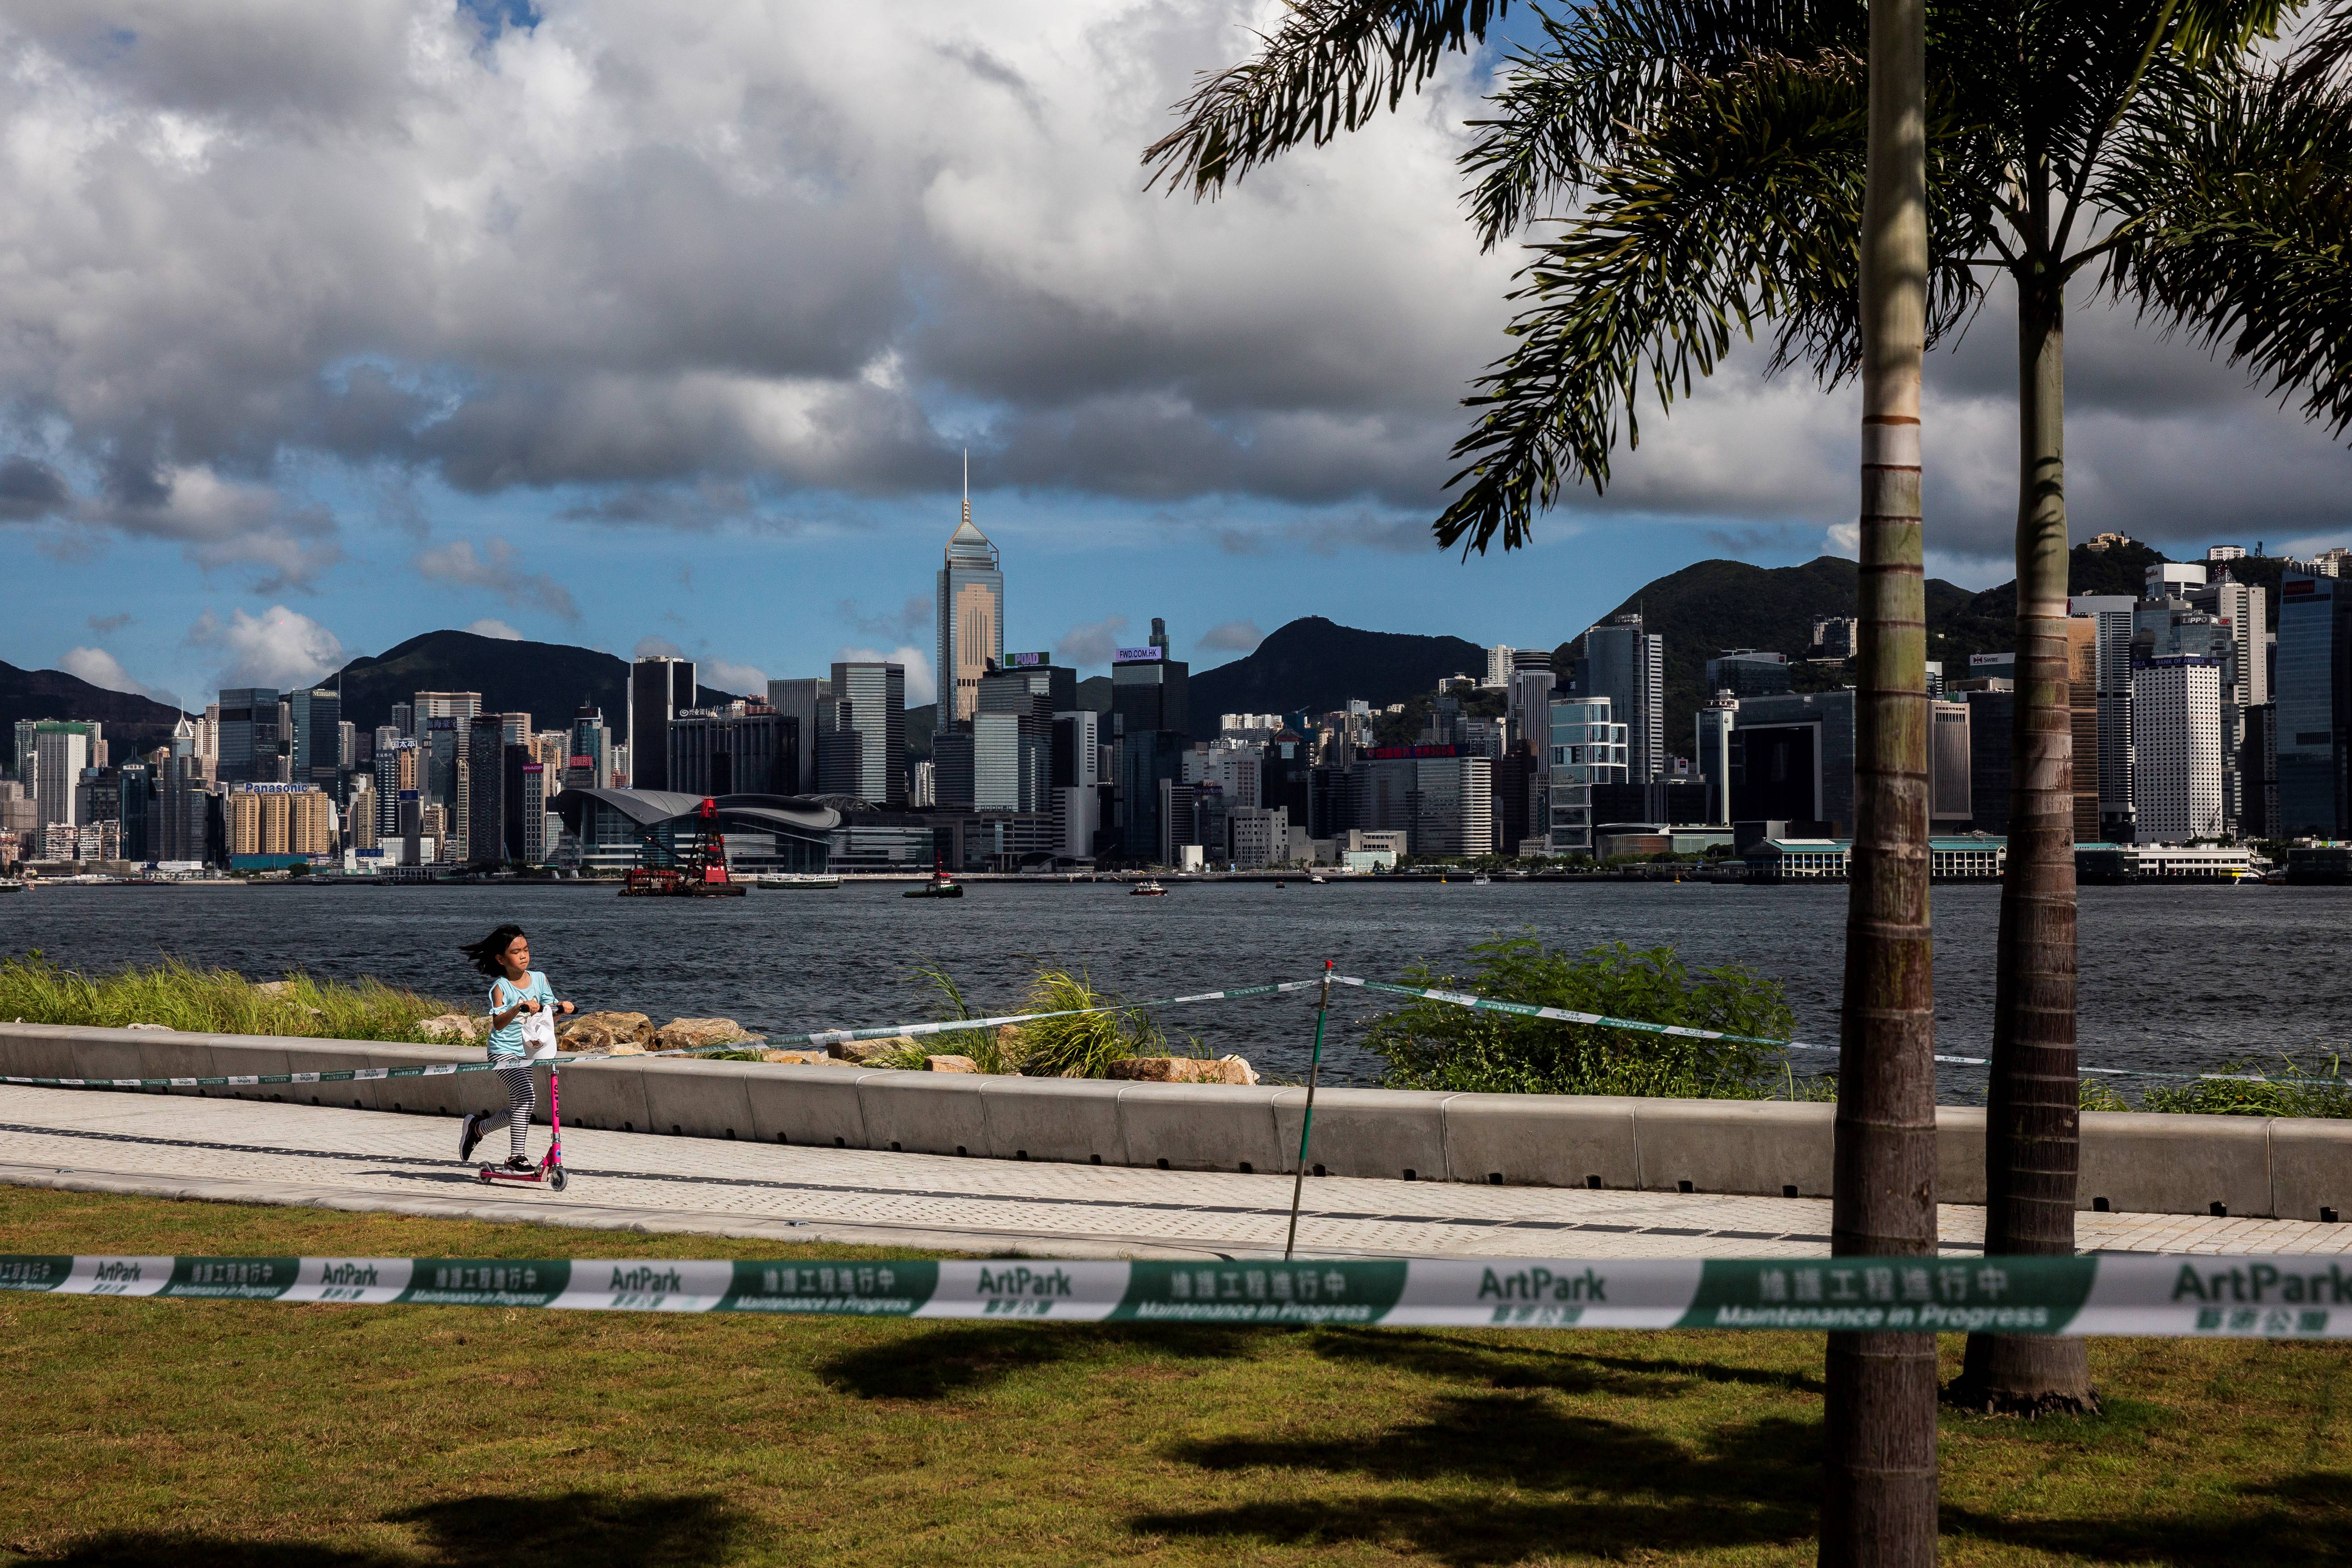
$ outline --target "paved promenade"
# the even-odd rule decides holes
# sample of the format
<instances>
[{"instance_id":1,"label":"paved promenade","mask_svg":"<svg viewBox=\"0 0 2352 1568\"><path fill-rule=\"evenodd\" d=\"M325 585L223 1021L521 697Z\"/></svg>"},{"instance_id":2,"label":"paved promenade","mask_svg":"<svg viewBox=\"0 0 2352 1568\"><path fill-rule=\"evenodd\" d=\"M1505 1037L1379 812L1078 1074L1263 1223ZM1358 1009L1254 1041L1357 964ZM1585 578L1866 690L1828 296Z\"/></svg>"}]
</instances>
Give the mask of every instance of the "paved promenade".
<instances>
[{"instance_id":1,"label":"paved promenade","mask_svg":"<svg viewBox=\"0 0 2352 1568\"><path fill-rule=\"evenodd\" d=\"M1280 1254L1293 1182L1286 1176L1139 1170L771 1145L567 1128L568 1191L481 1185L456 1158L456 1120L238 1100L0 1086L0 1182L27 1185L645 1231L832 1241L894 1247L1079 1257L1245 1257ZM1309 1178L1299 1228L1300 1251L1324 1257L1576 1257L1823 1256L1829 1248L1830 1204L1815 1200ZM2352 1251L2352 1225L2199 1216L2083 1214L2077 1226L2084 1248L2116 1251L2326 1253ZM1948 1253L1980 1250L1982 1210L1947 1205L1938 1221ZM507 1147L502 1122L482 1146L496 1155ZM545 1147L546 1129L533 1128L533 1154Z\"/></svg>"}]
</instances>

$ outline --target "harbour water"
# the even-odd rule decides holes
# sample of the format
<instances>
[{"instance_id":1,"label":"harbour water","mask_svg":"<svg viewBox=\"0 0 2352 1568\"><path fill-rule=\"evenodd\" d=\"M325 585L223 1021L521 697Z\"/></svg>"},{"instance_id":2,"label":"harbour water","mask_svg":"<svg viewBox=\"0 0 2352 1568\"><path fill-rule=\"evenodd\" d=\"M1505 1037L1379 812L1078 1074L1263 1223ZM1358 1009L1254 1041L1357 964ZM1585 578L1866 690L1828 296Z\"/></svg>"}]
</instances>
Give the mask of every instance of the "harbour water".
<instances>
[{"instance_id":1,"label":"harbour water","mask_svg":"<svg viewBox=\"0 0 2352 1568\"><path fill-rule=\"evenodd\" d=\"M0 952L41 949L65 965L97 972L170 956L267 979L299 968L326 978L369 976L446 997L469 999L478 983L454 950L504 920L522 923L560 995L656 1017L723 1016L779 1034L931 1017L933 998L913 970L933 963L956 976L975 1005L1013 1011L1027 976L1045 962L1086 970L1107 994L1132 1000L1313 975L1328 956L1345 973L1391 980L1416 961L1448 970L1483 938L1528 928L1556 947L1675 944L1693 967L1738 963L1785 984L1802 1039L1835 1043L1846 888L1660 883L1383 885L1174 883L1167 899L1133 899L1123 885L971 885L962 900L904 900L892 884L756 893L727 901L632 900L578 886L185 889L53 887L0 901ZM2339 1048L2352 1033L2336 970L2352 910L2352 889L2179 886L2086 887L2081 891L2081 1056L2085 1064L2182 1072L2291 1051L2307 1058ZM1956 883L1935 889L1938 1049L1979 1057L1990 1050L1997 887ZM1313 1024L1309 1003L1291 997L1190 1006L1162 1014L1171 1031L1248 1058L1271 1078L1303 1078ZM1354 1043L1379 1002L1342 989L1326 1058L1329 1081L1372 1083L1381 1065ZM1940 1093L1948 1103L1981 1100L1982 1070L1947 1065Z\"/></svg>"}]
</instances>

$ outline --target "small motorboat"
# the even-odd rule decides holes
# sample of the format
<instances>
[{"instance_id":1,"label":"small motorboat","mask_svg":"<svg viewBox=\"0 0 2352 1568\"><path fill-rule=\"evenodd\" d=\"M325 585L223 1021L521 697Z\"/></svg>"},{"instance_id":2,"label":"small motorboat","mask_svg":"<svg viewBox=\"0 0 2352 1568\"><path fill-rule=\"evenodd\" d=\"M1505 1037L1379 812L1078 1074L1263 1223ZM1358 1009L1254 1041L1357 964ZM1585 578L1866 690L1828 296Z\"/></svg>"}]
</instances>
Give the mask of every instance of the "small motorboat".
<instances>
[{"instance_id":1,"label":"small motorboat","mask_svg":"<svg viewBox=\"0 0 2352 1568\"><path fill-rule=\"evenodd\" d=\"M1490 885L1491 878L1483 872L1473 878L1473 885Z\"/></svg>"},{"instance_id":2,"label":"small motorboat","mask_svg":"<svg viewBox=\"0 0 2352 1568\"><path fill-rule=\"evenodd\" d=\"M1286 882L1281 879L1276 879L1273 884L1275 890L1283 890L1286 887Z\"/></svg>"},{"instance_id":3,"label":"small motorboat","mask_svg":"<svg viewBox=\"0 0 2352 1568\"><path fill-rule=\"evenodd\" d=\"M935 867L931 877L924 883L901 894L904 899L960 899L963 894L963 888L945 871L942 860L935 858Z\"/></svg>"},{"instance_id":4,"label":"small motorboat","mask_svg":"<svg viewBox=\"0 0 2352 1568\"><path fill-rule=\"evenodd\" d=\"M1308 879L1311 884L1318 885L1324 885L1328 879L1320 874L1312 874Z\"/></svg>"},{"instance_id":5,"label":"small motorboat","mask_svg":"<svg viewBox=\"0 0 2352 1568\"><path fill-rule=\"evenodd\" d=\"M1168 889L1155 879L1148 879L1130 888L1129 892L1130 896L1144 897L1165 897Z\"/></svg>"}]
</instances>

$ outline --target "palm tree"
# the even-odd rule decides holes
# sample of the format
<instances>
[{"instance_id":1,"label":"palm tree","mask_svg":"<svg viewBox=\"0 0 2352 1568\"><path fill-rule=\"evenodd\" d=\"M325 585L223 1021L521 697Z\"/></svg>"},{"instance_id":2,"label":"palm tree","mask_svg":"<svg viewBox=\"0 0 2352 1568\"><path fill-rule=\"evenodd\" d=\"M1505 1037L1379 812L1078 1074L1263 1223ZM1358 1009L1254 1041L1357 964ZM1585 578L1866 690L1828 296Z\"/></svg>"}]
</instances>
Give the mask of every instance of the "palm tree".
<instances>
[{"instance_id":1,"label":"palm tree","mask_svg":"<svg viewBox=\"0 0 2352 1568\"><path fill-rule=\"evenodd\" d=\"M1927 159L1931 194L1923 328L1929 342L1967 325L1990 276L2006 272L2015 291L2020 331L2019 669L2009 868L2003 893L1988 1140L1988 1248L2025 1253L2072 1252L2078 1148L2071 746L2064 649L2063 326L2066 289L2100 290L2225 355L2340 432L2352 416L2352 306L2346 263L2352 3L2336 0L2292 73L2264 67L2254 51L2296 7L2269 0L1950 0L1927 11ZM1828 385L1868 372L1858 291L1868 117L1865 10L1856 4L1698 5L1670 0L1597 0L1547 26L1545 46L1513 57L1469 154L1471 216L1490 246L1576 201L1524 271L1514 348L1477 382L1454 497L1434 527L1445 545L1517 547L1566 484L1605 486L1618 437L1638 444L1635 396L1645 379L1665 405L1760 324L1773 331L1773 369L1802 365ZM1360 124L1422 80L1471 23L1463 9L1314 0L1269 39L1259 59L1205 80L1178 132L1151 150L1161 174L1208 192L1286 147ZM2080 1342L1977 1339L1956 1395L1985 1409L2088 1409L2095 1400Z\"/></svg>"},{"instance_id":2,"label":"palm tree","mask_svg":"<svg viewBox=\"0 0 2352 1568\"><path fill-rule=\"evenodd\" d=\"M1524 84L1542 95L1541 131L1489 164L1479 192L1488 244L1517 225L1527 201L1564 191L1641 200L1617 175L1691 97L1734 100L1750 78L1804 100L1825 91L1853 112L1815 128L1812 149L1838 171L1823 243L1751 214L1692 234L1685 252L1628 283L1650 310L1638 331L1595 337L1614 306L1545 324L1550 343L1581 352L1550 362L1552 388L1580 387L1555 406L1593 416L1567 444L1570 469L1604 483L1618 389L1630 393L1646 358L1663 397L1728 347L1728 320L1760 314L1705 287L1727 268L1761 282L1770 304L1792 314L1781 348L1804 343L1825 373L1863 378L1861 699L1857 715L1857 804L1835 1159L1834 1249L1842 1253L1921 1254L1935 1249L1933 1021L1927 902L1924 597L1917 434L1921 360L1930 327L1951 311L1930 294L1921 0L1882 0L1866 19L1852 5L1822 18L1766 6L1601 0L1566 23L1546 22L1556 58L1573 66L1559 79ZM1208 77L1183 106L1183 126L1145 153L1158 178L1207 195L1281 151L1358 127L1425 81L1445 54L1480 40L1506 1L1300 0L1255 59ZM1827 1373L1830 1460L1820 1550L1823 1563L1932 1563L1937 1540L1934 1340L1920 1334L1832 1335ZM1524 542L1530 503L1549 505L1559 484L1560 446L1502 440L1519 463L1473 463L1474 489L1438 521L1440 542L1486 549L1500 527L1507 550ZM1498 406L1460 449L1482 452L1512 401L1492 391L1471 401ZM1781 52L1792 25L1815 52L1843 46L1828 68ZM1705 141L1733 129L1703 117L1681 126ZM1769 126L1748 126L1748 144L1770 142ZM1769 261L1738 249L1760 234ZM1548 291L1540 265L1530 294Z\"/></svg>"}]
</instances>

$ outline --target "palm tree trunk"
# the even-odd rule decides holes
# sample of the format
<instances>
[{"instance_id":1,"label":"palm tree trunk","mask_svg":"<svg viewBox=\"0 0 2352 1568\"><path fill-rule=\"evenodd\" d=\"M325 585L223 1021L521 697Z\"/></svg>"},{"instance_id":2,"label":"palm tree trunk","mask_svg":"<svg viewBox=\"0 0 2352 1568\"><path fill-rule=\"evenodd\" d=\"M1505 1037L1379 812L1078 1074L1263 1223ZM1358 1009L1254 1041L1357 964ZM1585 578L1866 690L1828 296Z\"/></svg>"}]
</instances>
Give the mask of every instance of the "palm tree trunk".
<instances>
[{"instance_id":1,"label":"palm tree trunk","mask_svg":"<svg viewBox=\"0 0 2352 1568\"><path fill-rule=\"evenodd\" d=\"M2047 264L2020 269L2021 490L2017 531L2017 671L2009 837L1998 942L1994 1037L1987 1129L1986 1253L2071 1256L2074 1250L2080 1121L2076 1055L2076 889L2074 851L2071 697L2065 638L2069 563L2063 483L2063 282ZM1973 1409L2028 1415L2096 1411L2084 1341L2073 1338L1970 1335L1954 1401Z\"/></svg>"},{"instance_id":2,"label":"palm tree trunk","mask_svg":"<svg viewBox=\"0 0 2352 1568\"><path fill-rule=\"evenodd\" d=\"M1927 716L1925 689L1925 614L1918 417L1928 255L1925 178L1924 0L1883 0L1870 6L1869 153L1860 262L1864 346L1856 788L1833 1173L1832 1252L1857 1255L1932 1255L1936 1243L1932 973L1928 897ZM1925 1568L1937 1555L1936 1345L1931 1334L1842 1333L1830 1335L1826 1361L1826 1473L1819 1559L1825 1568Z\"/></svg>"}]
</instances>

